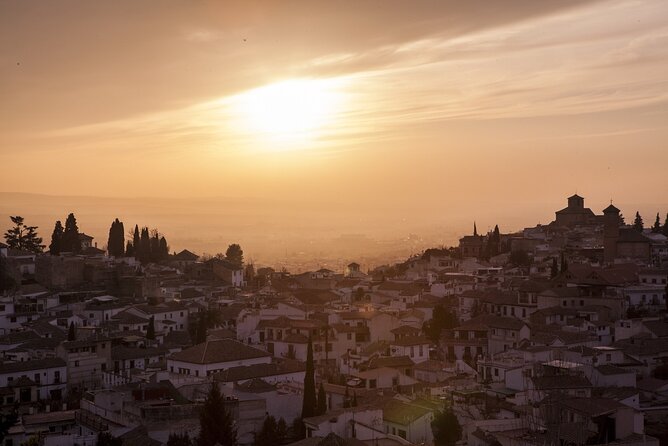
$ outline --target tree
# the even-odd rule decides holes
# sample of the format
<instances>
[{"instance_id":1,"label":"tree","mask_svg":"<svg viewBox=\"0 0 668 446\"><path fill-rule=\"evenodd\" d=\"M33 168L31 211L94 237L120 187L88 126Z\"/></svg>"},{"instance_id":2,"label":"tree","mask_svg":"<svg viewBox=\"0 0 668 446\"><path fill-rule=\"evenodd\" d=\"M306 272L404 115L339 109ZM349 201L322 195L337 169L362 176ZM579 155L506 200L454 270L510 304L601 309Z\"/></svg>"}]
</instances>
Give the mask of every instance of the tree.
<instances>
[{"instance_id":1,"label":"tree","mask_svg":"<svg viewBox=\"0 0 668 446\"><path fill-rule=\"evenodd\" d=\"M557 276L559 271L558 269L558 265L557 258L553 256L552 261L550 277L553 278Z\"/></svg>"},{"instance_id":2,"label":"tree","mask_svg":"<svg viewBox=\"0 0 668 446\"><path fill-rule=\"evenodd\" d=\"M192 440L187 431L182 433L170 433L166 446L194 446Z\"/></svg>"},{"instance_id":3,"label":"tree","mask_svg":"<svg viewBox=\"0 0 668 446\"><path fill-rule=\"evenodd\" d=\"M662 229L662 234L667 237L668 237L668 212L666 215Z\"/></svg>"},{"instance_id":4,"label":"tree","mask_svg":"<svg viewBox=\"0 0 668 446\"><path fill-rule=\"evenodd\" d=\"M309 336L307 350L306 370L304 379L303 402L301 418L307 418L316 415L317 407L315 381L315 374L313 352L312 338L310 334Z\"/></svg>"},{"instance_id":5,"label":"tree","mask_svg":"<svg viewBox=\"0 0 668 446\"><path fill-rule=\"evenodd\" d=\"M288 428L285 420L281 417L278 421L276 427L276 434L275 436L276 440L275 444L283 444L287 441L288 433Z\"/></svg>"},{"instance_id":6,"label":"tree","mask_svg":"<svg viewBox=\"0 0 668 446\"><path fill-rule=\"evenodd\" d=\"M276 439L277 433L277 424L276 419L272 416L267 416L264 420L263 424L259 432L254 433L254 439L253 446L272 446L277 443Z\"/></svg>"},{"instance_id":7,"label":"tree","mask_svg":"<svg viewBox=\"0 0 668 446\"><path fill-rule=\"evenodd\" d=\"M76 219L73 213L70 213L66 219L65 228L63 234L61 246L61 251L66 252L79 253L81 250L81 242L79 236L79 231Z\"/></svg>"},{"instance_id":8,"label":"tree","mask_svg":"<svg viewBox=\"0 0 668 446\"><path fill-rule=\"evenodd\" d=\"M138 258L140 249L141 239L140 233L138 225L135 225L132 238L133 254L135 258Z\"/></svg>"},{"instance_id":9,"label":"tree","mask_svg":"<svg viewBox=\"0 0 668 446\"><path fill-rule=\"evenodd\" d=\"M7 290L11 290L17 287L18 284L16 279L14 277L10 272L7 260L4 256L0 255L0 293L1 293Z\"/></svg>"},{"instance_id":10,"label":"tree","mask_svg":"<svg viewBox=\"0 0 668 446\"><path fill-rule=\"evenodd\" d=\"M72 341L76 340L76 328L73 322L70 322L69 328L68 330L67 339L68 341Z\"/></svg>"},{"instance_id":11,"label":"tree","mask_svg":"<svg viewBox=\"0 0 668 446\"><path fill-rule=\"evenodd\" d=\"M434 309L432 319L423 323L423 330L428 339L435 343L439 341L443 329L450 329L455 327L457 323L456 317L452 311L446 309L443 305L439 304Z\"/></svg>"},{"instance_id":12,"label":"tree","mask_svg":"<svg viewBox=\"0 0 668 446\"><path fill-rule=\"evenodd\" d=\"M435 446L453 446L461 439L462 429L457 418L449 408L445 407L442 411L438 411L432 420L431 425Z\"/></svg>"},{"instance_id":13,"label":"tree","mask_svg":"<svg viewBox=\"0 0 668 446\"><path fill-rule=\"evenodd\" d=\"M122 446L123 441L121 439L114 437L111 433L107 432L100 432L98 435L97 446Z\"/></svg>"},{"instance_id":14,"label":"tree","mask_svg":"<svg viewBox=\"0 0 668 446\"><path fill-rule=\"evenodd\" d=\"M213 446L218 443L222 446L235 446L237 443L237 432L231 415L224 405L224 400L217 384L213 382L208 393L200 414L200 432L197 441L197 446Z\"/></svg>"},{"instance_id":15,"label":"tree","mask_svg":"<svg viewBox=\"0 0 668 446\"><path fill-rule=\"evenodd\" d=\"M228 246L225 254L225 258L233 265L238 268L242 268L243 264L243 251L239 244L232 244Z\"/></svg>"},{"instance_id":16,"label":"tree","mask_svg":"<svg viewBox=\"0 0 668 446\"><path fill-rule=\"evenodd\" d=\"M37 230L37 226L26 226L24 223L24 218L20 216L10 216L10 220L14 223L14 227L6 231L4 235L6 243L9 248L34 253L41 253L45 247L42 243L42 238L38 237L36 230Z\"/></svg>"},{"instance_id":17,"label":"tree","mask_svg":"<svg viewBox=\"0 0 668 446\"><path fill-rule=\"evenodd\" d=\"M151 316L149 320L148 326L147 329L146 338L149 340L155 340L155 329L154 316Z\"/></svg>"},{"instance_id":18,"label":"tree","mask_svg":"<svg viewBox=\"0 0 668 446\"><path fill-rule=\"evenodd\" d=\"M657 211L655 222L651 229L652 231L652 233L661 233L662 227L660 221L660 217L658 212Z\"/></svg>"},{"instance_id":19,"label":"tree","mask_svg":"<svg viewBox=\"0 0 668 446\"><path fill-rule=\"evenodd\" d=\"M112 223L110 228L109 233L107 248L108 252L110 256L119 257L123 257L125 253L125 239L124 241L125 231L122 223L117 217Z\"/></svg>"},{"instance_id":20,"label":"tree","mask_svg":"<svg viewBox=\"0 0 668 446\"><path fill-rule=\"evenodd\" d=\"M516 250L511 252L509 259L510 263L516 266L528 266L531 264L531 260L527 252L523 250Z\"/></svg>"},{"instance_id":21,"label":"tree","mask_svg":"<svg viewBox=\"0 0 668 446\"><path fill-rule=\"evenodd\" d=\"M62 240L64 229L60 220L58 220L55 224L51 239L51 242L49 246L49 253L52 255L59 255L61 251L62 247Z\"/></svg>"},{"instance_id":22,"label":"tree","mask_svg":"<svg viewBox=\"0 0 668 446\"><path fill-rule=\"evenodd\" d=\"M318 390L317 401L317 415L322 415L326 413L327 411L327 398L326 393L324 389L323 383L321 382Z\"/></svg>"},{"instance_id":23,"label":"tree","mask_svg":"<svg viewBox=\"0 0 668 446\"><path fill-rule=\"evenodd\" d=\"M636 213L633 225L633 229L639 232L643 232L644 226L643 220L639 212L636 212Z\"/></svg>"},{"instance_id":24,"label":"tree","mask_svg":"<svg viewBox=\"0 0 668 446\"><path fill-rule=\"evenodd\" d=\"M207 322L206 313L200 313L197 323L195 334L195 344L198 344L206 342L207 336Z\"/></svg>"},{"instance_id":25,"label":"tree","mask_svg":"<svg viewBox=\"0 0 668 446\"><path fill-rule=\"evenodd\" d=\"M18 419L18 411L19 405L17 401L14 406L12 410L7 413L0 413L0 444L5 444L4 440L10 428L15 425Z\"/></svg>"},{"instance_id":26,"label":"tree","mask_svg":"<svg viewBox=\"0 0 668 446\"><path fill-rule=\"evenodd\" d=\"M134 247L132 242L128 240L126 245L125 252L125 257L134 257Z\"/></svg>"},{"instance_id":27,"label":"tree","mask_svg":"<svg viewBox=\"0 0 668 446\"><path fill-rule=\"evenodd\" d=\"M141 230L139 243L138 245L138 249L136 248L138 258L143 265L151 261L151 241L148 227L143 227Z\"/></svg>"}]
</instances>

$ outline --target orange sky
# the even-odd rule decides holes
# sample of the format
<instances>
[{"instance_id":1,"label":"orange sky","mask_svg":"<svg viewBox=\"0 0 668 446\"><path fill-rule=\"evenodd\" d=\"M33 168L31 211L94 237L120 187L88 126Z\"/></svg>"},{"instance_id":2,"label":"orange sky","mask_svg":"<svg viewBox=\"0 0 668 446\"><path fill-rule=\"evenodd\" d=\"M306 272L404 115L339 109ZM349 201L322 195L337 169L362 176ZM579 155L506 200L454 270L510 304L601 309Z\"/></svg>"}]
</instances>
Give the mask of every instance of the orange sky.
<instances>
[{"instance_id":1,"label":"orange sky","mask_svg":"<svg viewBox=\"0 0 668 446\"><path fill-rule=\"evenodd\" d=\"M597 212L610 198L654 212L668 209L668 3L663 0L557 1L371 1L365 2L257 1L113 1L0 1L0 191L116 197L252 197L262 200L283 197L305 205L347 202L347 212L399 210L420 214L415 224L440 219L472 220L478 206L501 216L509 209L549 208L577 190ZM242 113L254 89L297 79L298 86L288 102L297 108L302 100L320 101L322 90L337 102L306 140L263 138ZM527 213L528 225L545 215ZM271 112L283 118L281 107Z\"/></svg>"}]
</instances>

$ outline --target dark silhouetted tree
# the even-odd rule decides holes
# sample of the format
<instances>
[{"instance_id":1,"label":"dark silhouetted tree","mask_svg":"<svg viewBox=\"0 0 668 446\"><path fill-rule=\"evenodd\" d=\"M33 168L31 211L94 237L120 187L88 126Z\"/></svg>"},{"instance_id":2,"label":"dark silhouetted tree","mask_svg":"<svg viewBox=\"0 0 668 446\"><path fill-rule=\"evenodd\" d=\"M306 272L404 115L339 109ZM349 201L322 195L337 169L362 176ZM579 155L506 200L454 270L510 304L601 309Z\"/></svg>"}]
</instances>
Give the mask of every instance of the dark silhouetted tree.
<instances>
[{"instance_id":1,"label":"dark silhouetted tree","mask_svg":"<svg viewBox=\"0 0 668 446\"><path fill-rule=\"evenodd\" d=\"M302 419L316 415L317 407L315 380L315 371L313 353L312 337L309 335L307 350L306 369L304 381L303 398L303 403L301 417Z\"/></svg>"},{"instance_id":2,"label":"dark silhouetted tree","mask_svg":"<svg viewBox=\"0 0 668 446\"><path fill-rule=\"evenodd\" d=\"M71 322L69 326L67 337L68 342L69 341L73 341L76 340L76 328L73 322Z\"/></svg>"},{"instance_id":3,"label":"dark silhouetted tree","mask_svg":"<svg viewBox=\"0 0 668 446\"><path fill-rule=\"evenodd\" d=\"M59 255L62 249L62 241L64 229L60 220L55 223L51 239L51 242L49 246L49 253L52 255Z\"/></svg>"},{"instance_id":4,"label":"dark silhouetted tree","mask_svg":"<svg viewBox=\"0 0 668 446\"><path fill-rule=\"evenodd\" d=\"M451 311L447 310L443 305L440 304L434 307L432 319L426 321L423 325L423 330L428 339L435 343L439 342L442 330L453 328L457 325L457 320L455 314Z\"/></svg>"},{"instance_id":5,"label":"dark silhouetted tree","mask_svg":"<svg viewBox=\"0 0 668 446\"><path fill-rule=\"evenodd\" d=\"M159 259L162 261L166 260L169 256L169 247L166 239L163 235L160 239L159 244Z\"/></svg>"},{"instance_id":6,"label":"dark silhouetted tree","mask_svg":"<svg viewBox=\"0 0 668 446\"><path fill-rule=\"evenodd\" d=\"M552 262L550 275L552 279L553 278L557 276L559 272L557 258L555 257L553 257Z\"/></svg>"},{"instance_id":7,"label":"dark silhouetted tree","mask_svg":"<svg viewBox=\"0 0 668 446\"><path fill-rule=\"evenodd\" d=\"M634 229L639 232L643 232L644 226L643 220L639 212L636 212L636 213L633 225L633 229Z\"/></svg>"},{"instance_id":8,"label":"dark silhouetted tree","mask_svg":"<svg viewBox=\"0 0 668 446\"><path fill-rule=\"evenodd\" d=\"M457 418L451 410L446 407L442 411L438 411L435 415L431 423L431 425L435 446L453 446L461 439L462 433L462 429Z\"/></svg>"},{"instance_id":9,"label":"dark silhouetted tree","mask_svg":"<svg viewBox=\"0 0 668 446\"><path fill-rule=\"evenodd\" d=\"M200 414L200 432L197 441L197 446L212 446L219 444L222 446L235 446L237 443L237 434L231 414L224 406L224 400L217 384L213 382L208 393Z\"/></svg>"},{"instance_id":10,"label":"dark silhouetted tree","mask_svg":"<svg viewBox=\"0 0 668 446\"><path fill-rule=\"evenodd\" d=\"M166 446L194 446L193 441L189 435L187 431L182 433L171 433L168 438Z\"/></svg>"},{"instance_id":11,"label":"dark silhouetted tree","mask_svg":"<svg viewBox=\"0 0 668 446\"><path fill-rule=\"evenodd\" d=\"M207 338L207 319L205 313L200 313L197 323L195 334L195 344L199 344L205 342Z\"/></svg>"},{"instance_id":12,"label":"dark silhouetted tree","mask_svg":"<svg viewBox=\"0 0 668 446\"><path fill-rule=\"evenodd\" d=\"M110 256L119 257L123 257L125 253L125 239L124 241L125 233L123 224L117 217L112 223L110 228L109 233L107 248L108 252Z\"/></svg>"},{"instance_id":13,"label":"dark silhouetted tree","mask_svg":"<svg viewBox=\"0 0 668 446\"><path fill-rule=\"evenodd\" d=\"M510 263L516 266L529 266L531 263L531 259L526 251L522 250L516 250L511 252L509 259Z\"/></svg>"},{"instance_id":14,"label":"dark silhouetted tree","mask_svg":"<svg viewBox=\"0 0 668 446\"><path fill-rule=\"evenodd\" d=\"M134 255L137 259L138 258L140 246L141 244L141 238L140 231L138 225L135 225L134 232L133 230L132 240Z\"/></svg>"},{"instance_id":15,"label":"dark silhouetted tree","mask_svg":"<svg viewBox=\"0 0 668 446\"><path fill-rule=\"evenodd\" d=\"M10 270L7 259L4 256L0 255L0 293L17 288L18 283L14 276L10 272Z\"/></svg>"},{"instance_id":16,"label":"dark silhouetted tree","mask_svg":"<svg viewBox=\"0 0 668 446\"><path fill-rule=\"evenodd\" d=\"M273 446L278 444L277 437L277 424L276 419L272 416L267 416L264 420L263 424L259 432L254 433L254 439L253 446Z\"/></svg>"},{"instance_id":17,"label":"dark silhouetted tree","mask_svg":"<svg viewBox=\"0 0 668 446\"><path fill-rule=\"evenodd\" d=\"M233 265L238 268L242 268L243 264L243 251L239 244L232 244L228 246L225 254L225 258Z\"/></svg>"},{"instance_id":18,"label":"dark silhouetted tree","mask_svg":"<svg viewBox=\"0 0 668 446\"><path fill-rule=\"evenodd\" d=\"M105 431L98 433L97 446L122 446L123 442L120 438L115 437L110 433Z\"/></svg>"},{"instance_id":19,"label":"dark silhouetted tree","mask_svg":"<svg viewBox=\"0 0 668 446\"><path fill-rule=\"evenodd\" d=\"M667 237L668 237L668 213L667 213L665 218L664 223L662 227L662 234Z\"/></svg>"},{"instance_id":20,"label":"dark silhouetted tree","mask_svg":"<svg viewBox=\"0 0 668 446\"><path fill-rule=\"evenodd\" d=\"M281 417L278 421L276 427L276 440L275 444L285 444L287 440L288 434L288 428L285 420Z\"/></svg>"},{"instance_id":21,"label":"dark silhouetted tree","mask_svg":"<svg viewBox=\"0 0 668 446\"><path fill-rule=\"evenodd\" d=\"M79 253L81 250L81 244L79 231L76 219L73 213L70 213L67 217L63 234L61 246L61 251L66 252Z\"/></svg>"},{"instance_id":22,"label":"dark silhouetted tree","mask_svg":"<svg viewBox=\"0 0 668 446\"><path fill-rule=\"evenodd\" d=\"M128 240L126 244L125 252L125 256L128 257L134 257L134 247L131 241Z\"/></svg>"},{"instance_id":23,"label":"dark silhouetted tree","mask_svg":"<svg viewBox=\"0 0 668 446\"><path fill-rule=\"evenodd\" d=\"M322 381L319 386L317 398L317 415L322 415L326 413L327 411L327 398Z\"/></svg>"},{"instance_id":24,"label":"dark silhouetted tree","mask_svg":"<svg viewBox=\"0 0 668 446\"><path fill-rule=\"evenodd\" d=\"M37 226L26 226L24 223L24 218L20 216L10 216L10 220L14 223L13 227L6 231L4 235L5 241L9 248L18 250L27 251L33 253L41 253L45 247L42 243L42 238L37 236Z\"/></svg>"},{"instance_id":25,"label":"dark silhouetted tree","mask_svg":"<svg viewBox=\"0 0 668 446\"><path fill-rule=\"evenodd\" d=\"M657 211L655 222L651 229L653 233L661 233L662 227L660 221L660 217L658 212Z\"/></svg>"},{"instance_id":26,"label":"dark silhouetted tree","mask_svg":"<svg viewBox=\"0 0 668 446\"><path fill-rule=\"evenodd\" d=\"M148 323L146 337L149 340L155 340L155 325L154 316L151 316Z\"/></svg>"}]
</instances>

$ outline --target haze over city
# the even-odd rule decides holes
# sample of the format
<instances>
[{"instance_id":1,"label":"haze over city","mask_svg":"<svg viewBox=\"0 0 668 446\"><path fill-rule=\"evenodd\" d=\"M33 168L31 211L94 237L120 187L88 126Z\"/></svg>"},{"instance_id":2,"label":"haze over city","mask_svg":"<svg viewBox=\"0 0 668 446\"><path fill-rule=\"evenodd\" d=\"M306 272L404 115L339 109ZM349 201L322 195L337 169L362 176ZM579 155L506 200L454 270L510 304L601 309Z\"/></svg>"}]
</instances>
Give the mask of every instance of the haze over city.
<instances>
[{"instance_id":1,"label":"haze over city","mask_svg":"<svg viewBox=\"0 0 668 446\"><path fill-rule=\"evenodd\" d=\"M346 8L335 2L159 2L48 2L3 1L0 17L0 165L4 166L0 182L0 230L9 227L9 215L22 214L46 236L63 212L76 212L82 227L102 242L113 217L158 228L169 235L172 248L214 252L239 239L258 260L277 260L283 253L341 249L324 243L346 234L361 234L374 240L405 240L412 233L429 245L452 244L477 221L483 231L497 224L509 231L549 220L565 196L579 192L597 212L614 200L628 216L638 210L648 219L666 206L667 133L668 7L664 1L610 1L510 2L366 2ZM421 247L407 244L402 252Z\"/></svg>"}]
</instances>

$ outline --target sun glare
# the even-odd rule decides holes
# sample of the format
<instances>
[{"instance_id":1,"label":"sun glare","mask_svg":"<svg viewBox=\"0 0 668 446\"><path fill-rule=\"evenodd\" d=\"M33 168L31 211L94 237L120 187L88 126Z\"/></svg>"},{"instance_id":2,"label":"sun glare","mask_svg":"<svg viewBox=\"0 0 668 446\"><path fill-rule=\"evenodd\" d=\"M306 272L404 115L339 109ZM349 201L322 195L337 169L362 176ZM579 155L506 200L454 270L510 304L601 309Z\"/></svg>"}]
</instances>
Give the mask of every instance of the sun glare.
<instances>
[{"instance_id":1,"label":"sun glare","mask_svg":"<svg viewBox=\"0 0 668 446\"><path fill-rule=\"evenodd\" d=\"M288 80L251 90L238 96L235 107L241 118L244 129L253 135L261 136L277 141L299 141L312 140L320 136L324 128L333 122L343 97L335 82L326 80Z\"/></svg>"}]
</instances>

